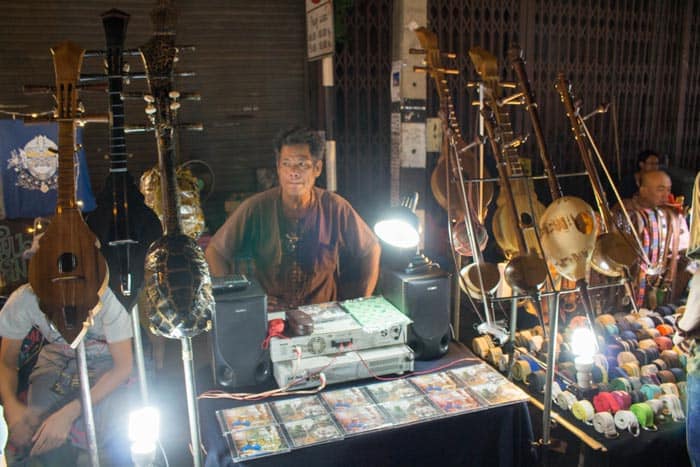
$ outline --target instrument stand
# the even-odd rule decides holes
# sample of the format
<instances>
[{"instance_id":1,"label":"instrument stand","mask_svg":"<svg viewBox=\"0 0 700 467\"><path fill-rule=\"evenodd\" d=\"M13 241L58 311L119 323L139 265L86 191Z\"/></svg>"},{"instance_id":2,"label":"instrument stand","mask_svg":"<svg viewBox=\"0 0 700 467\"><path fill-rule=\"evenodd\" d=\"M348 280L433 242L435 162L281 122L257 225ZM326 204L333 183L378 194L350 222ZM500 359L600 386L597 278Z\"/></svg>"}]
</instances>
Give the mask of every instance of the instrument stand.
<instances>
[{"instance_id":1,"label":"instrument stand","mask_svg":"<svg viewBox=\"0 0 700 467\"><path fill-rule=\"evenodd\" d=\"M190 428L191 446L194 467L201 467L202 465L200 434L200 430L197 401L195 391L196 386L194 376L193 353L191 340L190 336L181 338L183 367L184 371L188 409L189 427Z\"/></svg>"},{"instance_id":2,"label":"instrument stand","mask_svg":"<svg viewBox=\"0 0 700 467\"><path fill-rule=\"evenodd\" d=\"M139 307L136 303L131 310L131 320L134 345L134 354L136 363L142 406L147 406L149 401L148 392L148 385L146 376L145 363L140 322Z\"/></svg>"},{"instance_id":3,"label":"instrument stand","mask_svg":"<svg viewBox=\"0 0 700 467\"><path fill-rule=\"evenodd\" d=\"M510 347L507 354L508 356L508 379L512 381L513 377L512 373L512 369L515 363L515 336L517 328L517 298L511 298L511 313L509 327L509 343Z\"/></svg>"},{"instance_id":4,"label":"instrument stand","mask_svg":"<svg viewBox=\"0 0 700 467\"><path fill-rule=\"evenodd\" d=\"M92 467L99 467L99 460L95 427L90 390L90 385L87 366L84 340L81 340L76 350L81 392L81 400L83 416L87 437L90 460Z\"/></svg>"}]
</instances>

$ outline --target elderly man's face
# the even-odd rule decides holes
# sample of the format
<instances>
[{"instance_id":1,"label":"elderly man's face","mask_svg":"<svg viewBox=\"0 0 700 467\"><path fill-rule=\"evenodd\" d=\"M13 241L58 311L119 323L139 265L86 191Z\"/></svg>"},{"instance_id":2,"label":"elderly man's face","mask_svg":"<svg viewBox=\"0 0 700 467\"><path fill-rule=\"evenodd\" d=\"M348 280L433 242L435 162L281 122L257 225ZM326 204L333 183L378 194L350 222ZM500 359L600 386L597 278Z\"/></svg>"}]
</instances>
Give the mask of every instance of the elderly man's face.
<instances>
[{"instance_id":1,"label":"elderly man's face","mask_svg":"<svg viewBox=\"0 0 700 467\"><path fill-rule=\"evenodd\" d=\"M310 193L315 183L316 178L321 174L322 166L322 161L314 161L311 155L310 149L308 144L303 144L299 145L286 145L281 147L277 168L281 187L284 194L293 197L303 197Z\"/></svg>"},{"instance_id":2,"label":"elderly man's face","mask_svg":"<svg viewBox=\"0 0 700 467\"><path fill-rule=\"evenodd\" d=\"M671 192L671 182L670 178L666 173L659 171L653 171L644 175L642 179L642 184L639 191L640 198L647 204L654 207L657 207L664 204L668 201L668 197Z\"/></svg>"}]
</instances>

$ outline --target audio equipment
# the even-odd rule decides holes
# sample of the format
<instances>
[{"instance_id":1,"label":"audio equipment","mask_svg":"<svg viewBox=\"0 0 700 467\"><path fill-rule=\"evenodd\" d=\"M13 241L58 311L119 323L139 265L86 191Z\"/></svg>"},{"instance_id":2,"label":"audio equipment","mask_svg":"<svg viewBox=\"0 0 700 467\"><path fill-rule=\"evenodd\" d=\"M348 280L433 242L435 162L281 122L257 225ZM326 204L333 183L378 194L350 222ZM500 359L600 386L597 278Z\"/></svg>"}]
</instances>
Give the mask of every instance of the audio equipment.
<instances>
[{"instance_id":1,"label":"audio equipment","mask_svg":"<svg viewBox=\"0 0 700 467\"><path fill-rule=\"evenodd\" d=\"M270 340L270 354L272 362L279 362L328 355L334 355L342 352L363 350L407 343L408 327L412 321L381 296L349 300L339 303L333 302L301 306L299 310L306 313L313 323L313 332L307 335L282 338L275 337Z\"/></svg>"},{"instance_id":2,"label":"audio equipment","mask_svg":"<svg viewBox=\"0 0 700 467\"><path fill-rule=\"evenodd\" d=\"M249 278L250 285L244 289L228 290L215 290L216 307L213 316L213 331L210 337L210 342L214 382L218 385L230 388L255 385L264 381L270 374L269 351L263 348L263 342L267 335L267 296L256 279Z\"/></svg>"},{"instance_id":3,"label":"audio equipment","mask_svg":"<svg viewBox=\"0 0 700 467\"><path fill-rule=\"evenodd\" d=\"M348 352L337 355L323 355L296 360L273 363L273 370L275 379L280 388L291 384L294 389L299 389L320 386L320 372L326 377L326 383L330 384L391 374L401 374L414 369L414 352L404 344L395 345L353 352Z\"/></svg>"},{"instance_id":4,"label":"audio equipment","mask_svg":"<svg viewBox=\"0 0 700 467\"><path fill-rule=\"evenodd\" d=\"M382 270L380 281L382 292L385 298L410 318L414 322L409 326L408 345L414 350L416 360L427 360L436 358L443 355L447 352L451 335L450 322L451 284L450 275L438 268L434 268L424 273L418 274L407 274L403 272L388 270Z\"/></svg>"}]
</instances>

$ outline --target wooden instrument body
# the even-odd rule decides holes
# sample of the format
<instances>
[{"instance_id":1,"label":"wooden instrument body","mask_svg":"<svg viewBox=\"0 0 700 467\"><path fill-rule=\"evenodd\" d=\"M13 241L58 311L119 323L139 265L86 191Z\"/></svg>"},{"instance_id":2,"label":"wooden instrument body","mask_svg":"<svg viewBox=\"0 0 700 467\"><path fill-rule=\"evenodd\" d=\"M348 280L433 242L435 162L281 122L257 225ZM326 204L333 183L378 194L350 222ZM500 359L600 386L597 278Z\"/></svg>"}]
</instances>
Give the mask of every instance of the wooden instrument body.
<instances>
[{"instance_id":1,"label":"wooden instrument body","mask_svg":"<svg viewBox=\"0 0 700 467\"><path fill-rule=\"evenodd\" d=\"M124 126L123 81L122 76L124 63L123 56L124 43L129 17L126 13L112 9L102 16L107 46L106 55L110 112L110 172L107 178L102 192L97 196L97 208L87 216L86 221L100 241L102 253L107 261L110 272L109 284L115 295L125 308L130 311L136 303L139 291L143 283L143 267L146 251L149 245L162 235L162 230L160 221L152 210L145 204L143 195L139 191L127 169L127 157Z\"/></svg>"},{"instance_id":2,"label":"wooden instrument body","mask_svg":"<svg viewBox=\"0 0 700 467\"><path fill-rule=\"evenodd\" d=\"M175 27L176 12L170 5L165 4L156 7L151 14L155 32L150 40L140 48L146 71L150 94L148 112L155 128L164 212L164 235L149 247L145 260L145 291L150 307L148 311L152 332L170 338L190 338L210 329L214 302L208 265L203 252L194 240L183 233L180 225L175 166L176 154L174 136L179 94L172 89L173 77L177 51L175 44Z\"/></svg>"},{"instance_id":3,"label":"wooden instrument body","mask_svg":"<svg viewBox=\"0 0 700 467\"><path fill-rule=\"evenodd\" d=\"M67 41L52 49L56 76L56 93L59 131L58 140L58 191L56 213L48 228L39 241L39 249L29 261L29 282L38 298L41 309L54 324L66 341L73 343L88 325L90 316L98 312L101 306L100 297L107 287L108 275L107 265L99 249L99 242L82 218L75 196L76 163L75 158L75 133L78 104L77 99L77 86L84 51L77 44Z\"/></svg>"}]
</instances>

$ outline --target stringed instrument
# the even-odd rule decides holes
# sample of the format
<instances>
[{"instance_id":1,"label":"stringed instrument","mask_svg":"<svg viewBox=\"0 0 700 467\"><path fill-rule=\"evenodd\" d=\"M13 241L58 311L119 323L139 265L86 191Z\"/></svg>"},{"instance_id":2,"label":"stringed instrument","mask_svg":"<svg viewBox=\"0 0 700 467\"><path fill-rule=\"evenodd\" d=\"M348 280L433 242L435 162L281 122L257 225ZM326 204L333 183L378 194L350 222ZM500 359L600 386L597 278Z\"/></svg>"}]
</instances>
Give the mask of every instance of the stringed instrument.
<instances>
[{"instance_id":1,"label":"stringed instrument","mask_svg":"<svg viewBox=\"0 0 700 467\"><path fill-rule=\"evenodd\" d=\"M63 337L73 347L77 346L92 322L92 318L101 308L100 296L106 289L108 281L107 265L100 251L100 243L83 220L76 198L76 172L75 145L76 121L79 117L78 84L84 50L73 42L65 41L52 49L56 80L56 92L58 132L58 173L57 204L54 218L39 241L39 249L29 262L28 280L38 298L41 310L56 327Z\"/></svg>"},{"instance_id":2,"label":"stringed instrument","mask_svg":"<svg viewBox=\"0 0 700 467\"><path fill-rule=\"evenodd\" d=\"M479 219L484 219L490 203L493 197L494 187L492 182L480 182L473 184L465 184L460 188L456 173L448 171L448 163L446 155L443 150L430 179L431 190L437 203L448 212L448 217L464 218L464 207L460 204L449 205L448 200L456 200L460 198L462 189L467 192L469 199L469 204L475 211ZM447 74L454 74L457 70L450 70L441 66L440 52L437 36L422 26L415 30L422 48L421 52L426 54L427 67L413 67L417 71L427 71L433 79L439 96L441 108L454 124L456 120L451 94L445 78ZM456 147L456 153L460 160L464 180L489 178L490 174L486 167L482 165L467 143L463 140L460 134L459 126L449 125L458 137L455 141ZM453 58L454 54L448 54Z\"/></svg>"},{"instance_id":3,"label":"stringed instrument","mask_svg":"<svg viewBox=\"0 0 700 467\"><path fill-rule=\"evenodd\" d=\"M144 202L144 197L136 186L132 177L127 168L128 155L126 149L124 107L123 100L124 44L129 15L115 8L101 15L106 37L106 52L105 56L110 112L109 128L110 134L110 170L103 189L97 197L97 208L86 216L87 223L100 240L102 253L107 261L110 272L110 286L115 295L127 311L131 311L137 300L144 278L144 260L148 246L162 235L161 223L157 216Z\"/></svg>"},{"instance_id":4,"label":"stringed instrument","mask_svg":"<svg viewBox=\"0 0 700 467\"><path fill-rule=\"evenodd\" d=\"M556 80L555 87L559 94L567 116L569 120L572 133L587 171L599 211L602 217L605 231L597 237L591 260L591 265L597 272L610 277L619 277L623 278L625 289L636 312L636 304L635 295L630 284L630 269L638 259L638 254L633 246L634 242L616 228L604 188L592 157L585 142L593 143L583 130L584 123L578 111L575 107L570 84L563 73L559 73ZM630 227L634 232L634 226Z\"/></svg>"},{"instance_id":5,"label":"stringed instrument","mask_svg":"<svg viewBox=\"0 0 700 467\"><path fill-rule=\"evenodd\" d=\"M535 228L537 222L545 208L536 197L532 181L525 178L526 174L520 161L518 148L522 143L521 139L516 138L511 124L509 112L505 110L507 104L501 103L501 89L497 58L481 47L472 47L469 51L469 55L483 83L484 105L490 110L497 128L502 162L505 166L508 182L517 213L515 217L507 207L508 199L502 184L497 201L497 206L492 223L493 235L507 259L522 252L522 247L517 243L518 231L522 231L525 238L527 250L540 251Z\"/></svg>"},{"instance_id":6,"label":"stringed instrument","mask_svg":"<svg viewBox=\"0 0 700 467\"><path fill-rule=\"evenodd\" d=\"M470 197L468 185L464 181L464 171L462 165L465 154L471 153L466 142L462 139L459 124L452 109L452 99L446 79L447 70L442 63L436 35L422 26L415 30L426 56L426 65L424 69L433 79L437 90L441 109L439 113L443 128L444 148L440 157L442 168L433 172L432 177L442 176L441 186L450 186L447 196L445 207L457 206L453 209L464 217L453 227L452 244L457 252L466 256L472 256L474 261L459 272L463 279L460 283L464 292L478 299L494 293L500 282L500 273L496 265L484 261L482 251L488 239L488 234L482 224L478 223L476 211L473 205L474 199ZM449 178L455 178L453 183Z\"/></svg>"},{"instance_id":7,"label":"stringed instrument","mask_svg":"<svg viewBox=\"0 0 700 467\"><path fill-rule=\"evenodd\" d=\"M156 7L151 14L155 34L140 48L147 76L149 92L144 98L148 103L146 110L156 135L164 215L164 235L153 243L148 250L145 261L145 289L147 300L150 306L148 311L152 332L170 338L190 338L210 329L214 302L208 265L203 252L194 239L184 234L180 223L175 166L176 155L174 134L176 127L180 93L173 89L174 64L177 60L177 49L175 45L175 27L177 16L176 10L166 2Z\"/></svg>"},{"instance_id":8,"label":"stringed instrument","mask_svg":"<svg viewBox=\"0 0 700 467\"><path fill-rule=\"evenodd\" d=\"M538 107L534 97L526 71L521 49L515 45L509 49L508 56L509 62L517 77L520 91L523 97L525 108L529 114L553 203L547 207L540 217L539 222L542 248L548 260L559 274L566 280L577 284L582 295L582 301L588 315L592 316L591 300L588 294L586 277L594 247L597 232L594 212L591 206L583 200L577 197L563 195L561 187L555 174L555 169L548 152L540 121ZM576 307L576 294L563 295L564 310L573 311Z\"/></svg>"},{"instance_id":9,"label":"stringed instrument","mask_svg":"<svg viewBox=\"0 0 700 467\"><path fill-rule=\"evenodd\" d=\"M468 51L478 73L482 77L485 107L481 111L484 125L492 150L498 171L500 191L493 223L494 236L508 258L504 273L505 281L513 288L530 296L540 323L544 327L546 322L540 292L548 278L548 266L539 253L539 245L534 224L545 209L535 198L534 202L529 194L535 190L526 179L512 177L523 177L524 173L516 150L521 142L514 135L508 113L503 110L500 95L497 59L483 48L475 47Z\"/></svg>"}]
</instances>

